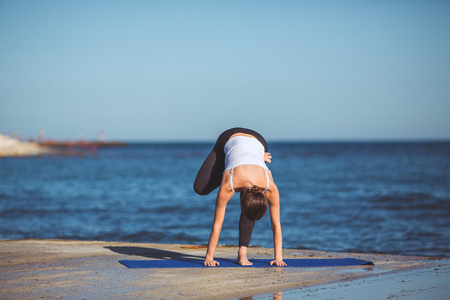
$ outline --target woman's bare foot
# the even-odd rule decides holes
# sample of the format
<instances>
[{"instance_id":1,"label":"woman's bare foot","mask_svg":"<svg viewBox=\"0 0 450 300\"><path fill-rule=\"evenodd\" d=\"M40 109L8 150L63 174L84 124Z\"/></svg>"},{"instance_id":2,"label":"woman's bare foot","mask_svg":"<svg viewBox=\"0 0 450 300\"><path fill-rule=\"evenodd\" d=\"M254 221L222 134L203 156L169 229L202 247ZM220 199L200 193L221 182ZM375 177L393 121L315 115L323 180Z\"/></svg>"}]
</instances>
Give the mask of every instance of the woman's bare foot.
<instances>
[{"instance_id":1,"label":"woman's bare foot","mask_svg":"<svg viewBox=\"0 0 450 300\"><path fill-rule=\"evenodd\" d=\"M253 263L248 260L247 257L247 247L241 246L239 249L238 254L237 261L236 261L239 265L248 266L253 265Z\"/></svg>"}]
</instances>

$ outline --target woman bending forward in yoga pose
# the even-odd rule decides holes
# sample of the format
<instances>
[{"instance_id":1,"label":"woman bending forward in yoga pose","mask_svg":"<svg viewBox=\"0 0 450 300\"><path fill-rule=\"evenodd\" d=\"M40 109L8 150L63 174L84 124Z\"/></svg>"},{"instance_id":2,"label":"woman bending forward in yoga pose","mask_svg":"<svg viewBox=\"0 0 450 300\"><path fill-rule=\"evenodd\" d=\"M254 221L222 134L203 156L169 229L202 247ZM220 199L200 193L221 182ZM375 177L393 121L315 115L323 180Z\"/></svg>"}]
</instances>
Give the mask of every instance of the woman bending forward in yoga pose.
<instances>
[{"instance_id":1,"label":"woman bending forward in yoga pose","mask_svg":"<svg viewBox=\"0 0 450 300\"><path fill-rule=\"evenodd\" d=\"M233 128L222 133L217 140L213 149L205 160L198 173L194 185L194 190L201 195L207 195L220 186L216 199L214 221L209 240L206 257L204 262L204 266L216 266L220 264L214 260L214 255L223 223L227 204L230 199L236 192L240 192L241 212L239 224L239 249L237 262L241 265L253 265L247 258L247 252L255 222L263 217L269 207L274 246L274 259L269 265L285 266L282 257L282 234L280 220L280 212L279 193L272 176L265 163L271 163L271 158L266 141L260 134L252 130L243 128Z\"/></svg>"}]
</instances>

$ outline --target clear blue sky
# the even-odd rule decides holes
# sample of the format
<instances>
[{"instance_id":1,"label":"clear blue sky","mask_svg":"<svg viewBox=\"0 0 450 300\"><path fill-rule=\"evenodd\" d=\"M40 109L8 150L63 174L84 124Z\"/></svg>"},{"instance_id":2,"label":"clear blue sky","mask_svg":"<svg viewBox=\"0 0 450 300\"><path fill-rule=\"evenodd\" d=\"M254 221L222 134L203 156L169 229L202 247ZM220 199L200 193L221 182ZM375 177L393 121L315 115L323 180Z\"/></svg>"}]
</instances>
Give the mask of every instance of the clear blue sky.
<instances>
[{"instance_id":1,"label":"clear blue sky","mask_svg":"<svg viewBox=\"0 0 450 300\"><path fill-rule=\"evenodd\" d=\"M0 0L0 132L11 134L16 131L23 138L36 137L40 128L46 131L46 137L58 139L95 139L101 129L109 140L214 140L221 131L231 127L240 126L255 129L271 140L450 139L450 1L245 1L46 1Z\"/></svg>"}]
</instances>

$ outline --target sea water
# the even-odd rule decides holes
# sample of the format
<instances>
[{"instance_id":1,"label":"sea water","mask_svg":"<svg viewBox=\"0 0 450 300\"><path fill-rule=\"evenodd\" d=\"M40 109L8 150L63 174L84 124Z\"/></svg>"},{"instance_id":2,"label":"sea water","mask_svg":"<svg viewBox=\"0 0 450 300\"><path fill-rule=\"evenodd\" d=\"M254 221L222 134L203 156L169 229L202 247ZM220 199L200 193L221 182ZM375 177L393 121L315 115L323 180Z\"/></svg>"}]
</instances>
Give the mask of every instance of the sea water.
<instances>
[{"instance_id":1,"label":"sea water","mask_svg":"<svg viewBox=\"0 0 450 300\"><path fill-rule=\"evenodd\" d=\"M310 249L327 251L384 253L405 255L450 256L450 142L363 142L359 143L323 142L268 143L273 157L270 167L280 192L281 216L284 248ZM94 240L189 244L207 244L213 219L216 191L206 196L199 196L193 190L192 186L199 168L212 147L213 143L131 143L124 147L101 148L96 151L86 150L71 156L49 156L0 159L0 239L20 239L29 238ZM223 228L219 240L220 244L236 245L238 240L239 196L235 195L228 204ZM273 246L269 214L256 223L251 244L266 247Z\"/></svg>"}]
</instances>

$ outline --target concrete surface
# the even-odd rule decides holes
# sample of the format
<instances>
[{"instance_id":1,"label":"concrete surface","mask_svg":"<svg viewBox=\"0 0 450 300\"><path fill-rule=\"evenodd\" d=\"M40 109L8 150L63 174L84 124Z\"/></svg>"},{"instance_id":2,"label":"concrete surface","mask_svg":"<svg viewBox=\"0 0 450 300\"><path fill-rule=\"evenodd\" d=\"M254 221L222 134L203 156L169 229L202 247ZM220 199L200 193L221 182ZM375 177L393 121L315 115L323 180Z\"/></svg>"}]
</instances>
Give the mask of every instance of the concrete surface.
<instances>
[{"instance_id":1,"label":"concrete surface","mask_svg":"<svg viewBox=\"0 0 450 300\"><path fill-rule=\"evenodd\" d=\"M310 268L208 268L174 269L130 269L117 262L122 259L174 259L186 257L203 259L206 250L205 246L163 244L84 241L48 240L18 240L16 241L0 241L0 299L11 299L63 298L70 299L141 299L298 299L303 298L330 299L443 299L450 294L450 258L409 257L378 254L354 254L288 249L284 249L284 258L341 258L352 257L374 262L376 266ZM272 249L255 247L249 249L249 258L272 258ZM216 258L236 258L237 247L220 246L216 251Z\"/></svg>"}]
</instances>

